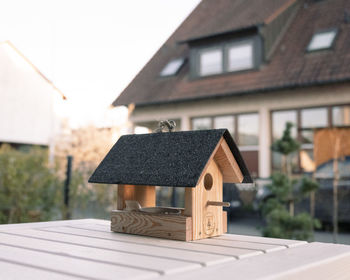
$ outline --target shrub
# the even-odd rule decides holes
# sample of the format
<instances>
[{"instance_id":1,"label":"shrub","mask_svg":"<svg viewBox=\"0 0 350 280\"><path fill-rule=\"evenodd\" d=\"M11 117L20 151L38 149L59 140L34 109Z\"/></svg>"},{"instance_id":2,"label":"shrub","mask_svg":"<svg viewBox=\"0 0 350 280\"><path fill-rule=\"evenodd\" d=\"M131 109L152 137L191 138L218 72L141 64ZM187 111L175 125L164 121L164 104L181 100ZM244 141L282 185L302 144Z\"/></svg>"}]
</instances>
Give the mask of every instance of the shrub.
<instances>
[{"instance_id":1,"label":"shrub","mask_svg":"<svg viewBox=\"0 0 350 280\"><path fill-rule=\"evenodd\" d=\"M308 240L313 238L313 229L321 226L317 219L313 219L309 213L301 213L294 216L294 205L304 197L309 195L318 189L318 183L310 178L304 177L300 179L293 179L291 173L291 164L288 160L288 155L299 150L300 146L298 142L291 137L291 132L292 124L288 122L282 137L272 144L272 150L281 154L283 159L282 164L283 173L274 173L272 176L272 182L268 187L272 195L271 198L267 199L261 206L262 214L266 222L266 226L262 228L263 235L267 237L294 239Z\"/></svg>"},{"instance_id":2,"label":"shrub","mask_svg":"<svg viewBox=\"0 0 350 280\"><path fill-rule=\"evenodd\" d=\"M95 185L87 183L87 179L92 172L83 168L79 165L72 170L71 177L69 199L69 209L66 208L63 202L63 188L66 175L66 162L65 158L59 159L54 163L48 163L48 152L46 148L32 147L24 150L11 148L8 144L0 146L0 223L15 223L45 221L57 219L94 217L97 218L107 218L112 207L113 202L114 186L108 185Z\"/></svg>"},{"instance_id":3,"label":"shrub","mask_svg":"<svg viewBox=\"0 0 350 280\"><path fill-rule=\"evenodd\" d=\"M59 204L62 200L61 191L61 183L59 179L55 168L50 168L48 164L48 154L47 150L39 147L32 148L27 151L16 150L7 145L0 146L0 223L14 223L49 220L56 216L60 218Z\"/></svg>"}]
</instances>

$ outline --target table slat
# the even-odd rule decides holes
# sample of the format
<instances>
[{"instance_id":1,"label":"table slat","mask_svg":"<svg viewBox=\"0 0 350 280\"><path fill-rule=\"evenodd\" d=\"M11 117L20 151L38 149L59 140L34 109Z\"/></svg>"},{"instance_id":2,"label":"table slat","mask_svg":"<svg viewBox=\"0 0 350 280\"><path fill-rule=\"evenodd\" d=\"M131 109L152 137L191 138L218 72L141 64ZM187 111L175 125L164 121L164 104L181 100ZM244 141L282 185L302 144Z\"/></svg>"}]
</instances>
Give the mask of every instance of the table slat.
<instances>
[{"instance_id":1,"label":"table slat","mask_svg":"<svg viewBox=\"0 0 350 280\"><path fill-rule=\"evenodd\" d=\"M227 240L211 238L207 238L209 239L204 239L196 241L196 243L209 245L217 247L217 246L229 248L238 248L249 249L260 250L264 252L265 253L286 249L286 246L276 245L263 243L251 242L247 241Z\"/></svg>"},{"instance_id":2,"label":"table slat","mask_svg":"<svg viewBox=\"0 0 350 280\"><path fill-rule=\"evenodd\" d=\"M146 237L134 235L110 232L107 226L105 230L99 230L93 229L92 225L86 228L70 227L52 227L40 230L45 231L57 232L67 234L74 234L80 236L90 237L95 238L103 238L103 239L120 241L126 243L126 242L136 244L148 245L165 248L169 248L185 250L196 252L202 252L206 253L222 255L227 256L232 256L240 259L244 258L258 255L263 254L262 250L248 249L232 248L228 247L212 246L204 244L193 242L185 242L169 240L157 238Z\"/></svg>"},{"instance_id":3,"label":"table slat","mask_svg":"<svg viewBox=\"0 0 350 280\"><path fill-rule=\"evenodd\" d=\"M235 259L235 257L218 255L208 253L191 251L187 251L175 248L167 248L141 244L127 243L115 240L96 238L59 233L49 231L29 230L21 230L11 231L11 234L16 234L33 238L40 238L42 239L71 244L82 245L96 248L112 250L119 252L127 252L132 254L141 255L154 256L174 260L179 260L199 264L205 266L213 265Z\"/></svg>"},{"instance_id":4,"label":"table slat","mask_svg":"<svg viewBox=\"0 0 350 280\"><path fill-rule=\"evenodd\" d=\"M315 279L320 280L328 280L332 279L343 280L350 280L350 271L349 267L350 261L350 256L347 257L342 257L327 261L317 266L317 268L311 265L304 268L298 269L294 272L292 271L283 275L276 277L280 280L288 280L292 279L305 280Z\"/></svg>"},{"instance_id":5,"label":"table slat","mask_svg":"<svg viewBox=\"0 0 350 280\"><path fill-rule=\"evenodd\" d=\"M0 279L13 280L23 279L30 280L46 279L55 280L75 280L78 278L75 277L51 271L41 269L41 268L26 266L20 263L15 263L2 260L0 256Z\"/></svg>"},{"instance_id":6,"label":"table slat","mask_svg":"<svg viewBox=\"0 0 350 280\"><path fill-rule=\"evenodd\" d=\"M89 219L79 219L75 220L61 220L57 221L39 222L24 223L14 224L1 224L0 227L0 231L14 230L17 229L30 229L46 227L62 226L69 225L79 225L88 224L103 225L110 224L110 221L105 220Z\"/></svg>"},{"instance_id":7,"label":"table slat","mask_svg":"<svg viewBox=\"0 0 350 280\"><path fill-rule=\"evenodd\" d=\"M338 262L346 258L350 257L350 246L339 245L315 242L300 246L254 257L238 261L204 268L195 272L181 273L174 276L163 277L162 280L188 280L199 279L204 280L215 279L219 274L221 278L230 279L235 276L239 279L251 280L284 279L300 279L298 278L293 278L292 275L301 275L307 279L315 279L322 280L334 279L321 276L321 278L314 278L313 275L319 275L318 271L321 266L324 270L331 269L335 276L334 265L334 261ZM350 266L342 267L342 274L350 276Z\"/></svg>"},{"instance_id":8,"label":"table slat","mask_svg":"<svg viewBox=\"0 0 350 280\"><path fill-rule=\"evenodd\" d=\"M306 241L294 240L283 239L254 236L244 235L230 234L226 234L218 237L213 238L216 239L222 240L237 241L242 241L256 243L270 244L284 246L290 248L306 244L307 243Z\"/></svg>"},{"instance_id":9,"label":"table slat","mask_svg":"<svg viewBox=\"0 0 350 280\"><path fill-rule=\"evenodd\" d=\"M5 260L23 264L27 266L34 266L44 269L42 270L48 269L60 273L73 276L77 278L94 279L114 279L118 278L123 279L150 279L159 276L159 273L113 265L96 262L68 257L66 256L41 252L5 245L4 243L0 243L1 258Z\"/></svg>"},{"instance_id":10,"label":"table slat","mask_svg":"<svg viewBox=\"0 0 350 280\"><path fill-rule=\"evenodd\" d=\"M106 249L96 248L92 248L87 246L62 243L27 237L6 234L4 233L0 233L0 237L1 243L4 243L15 246L20 243L22 248L23 247L30 249L39 249L48 253L59 254L63 254L68 257L90 260L96 262L107 263L116 265L148 270L164 274L168 274L200 268L200 264L174 260L164 258L140 255L114 251Z\"/></svg>"}]
</instances>

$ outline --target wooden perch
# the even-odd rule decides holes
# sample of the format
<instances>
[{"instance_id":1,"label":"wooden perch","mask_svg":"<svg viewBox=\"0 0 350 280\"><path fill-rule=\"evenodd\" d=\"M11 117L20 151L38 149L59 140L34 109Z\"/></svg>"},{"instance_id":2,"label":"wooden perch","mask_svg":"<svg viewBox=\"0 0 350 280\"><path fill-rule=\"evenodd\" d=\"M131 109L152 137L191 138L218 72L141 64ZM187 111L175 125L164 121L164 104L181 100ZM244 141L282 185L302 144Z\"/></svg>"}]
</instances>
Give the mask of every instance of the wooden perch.
<instances>
[{"instance_id":1,"label":"wooden perch","mask_svg":"<svg viewBox=\"0 0 350 280\"><path fill-rule=\"evenodd\" d=\"M230 205L230 203L228 202L212 201L209 201L208 200L207 205L218 206L229 207Z\"/></svg>"}]
</instances>

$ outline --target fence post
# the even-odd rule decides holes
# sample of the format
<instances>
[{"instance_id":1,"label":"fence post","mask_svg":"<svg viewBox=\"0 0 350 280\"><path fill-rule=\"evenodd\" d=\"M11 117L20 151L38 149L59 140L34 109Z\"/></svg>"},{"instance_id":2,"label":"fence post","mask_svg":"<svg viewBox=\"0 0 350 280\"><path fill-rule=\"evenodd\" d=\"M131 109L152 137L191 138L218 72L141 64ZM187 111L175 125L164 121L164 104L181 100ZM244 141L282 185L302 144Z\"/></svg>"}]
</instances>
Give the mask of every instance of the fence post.
<instances>
[{"instance_id":1,"label":"fence post","mask_svg":"<svg viewBox=\"0 0 350 280\"><path fill-rule=\"evenodd\" d=\"M71 217L71 215L69 207L70 198L69 196L70 190L69 186L70 187L71 176L72 166L73 157L69 155L67 156L67 160L66 177L64 187L64 206L65 208L64 219L70 219Z\"/></svg>"},{"instance_id":2,"label":"fence post","mask_svg":"<svg viewBox=\"0 0 350 280\"><path fill-rule=\"evenodd\" d=\"M171 207L178 207L177 204L177 197L176 188L174 187L172 187L171 202Z\"/></svg>"}]
</instances>

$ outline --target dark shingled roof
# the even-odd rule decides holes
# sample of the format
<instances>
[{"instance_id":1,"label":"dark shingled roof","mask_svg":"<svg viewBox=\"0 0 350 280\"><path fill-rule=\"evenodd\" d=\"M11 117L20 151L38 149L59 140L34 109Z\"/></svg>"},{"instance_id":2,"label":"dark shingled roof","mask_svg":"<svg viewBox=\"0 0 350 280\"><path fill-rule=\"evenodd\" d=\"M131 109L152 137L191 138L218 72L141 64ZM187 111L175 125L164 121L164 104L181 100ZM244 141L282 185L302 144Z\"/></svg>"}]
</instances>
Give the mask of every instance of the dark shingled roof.
<instances>
[{"instance_id":1,"label":"dark shingled roof","mask_svg":"<svg viewBox=\"0 0 350 280\"><path fill-rule=\"evenodd\" d=\"M186 21L182 29L186 29L182 35L178 37L178 41L188 41L239 30L263 24L266 19L285 5L294 0L206 0L201 2Z\"/></svg>"},{"instance_id":2,"label":"dark shingled roof","mask_svg":"<svg viewBox=\"0 0 350 280\"><path fill-rule=\"evenodd\" d=\"M136 135L128 135L122 136L112 148L97 168L88 181L92 183L120 184L143 185L168 186L181 187L195 187L204 168L220 139L224 137L244 176L243 183L251 183L252 180L237 147L228 131L224 129L218 129L214 130L209 130L178 132L157 133Z\"/></svg>"},{"instance_id":3,"label":"dark shingled roof","mask_svg":"<svg viewBox=\"0 0 350 280\"><path fill-rule=\"evenodd\" d=\"M222 97L243 94L334 83L350 81L350 24L345 21L345 12L350 13L350 0L325 0L321 1L309 0L299 0L300 7L288 28L283 34L269 61L265 61L261 68L256 70L218 75L192 80L189 76L189 63L187 62L177 75L170 77L159 77L159 74L166 64L173 59L181 57L189 58L189 45L184 43L179 44L180 41L213 35L246 28L253 25L267 24L270 18L277 14L281 10L281 6L288 4L291 0L203 0L198 6L165 43L155 55L114 102L114 106L132 104L140 105L168 103L207 98ZM306 49L314 33L328 28L338 28L338 34L331 50L307 53Z\"/></svg>"}]
</instances>

